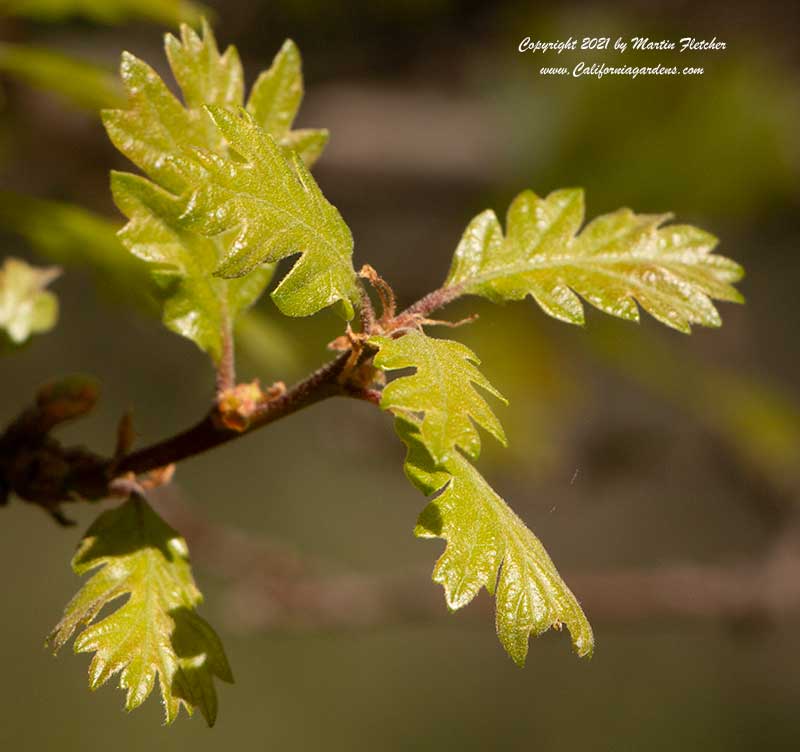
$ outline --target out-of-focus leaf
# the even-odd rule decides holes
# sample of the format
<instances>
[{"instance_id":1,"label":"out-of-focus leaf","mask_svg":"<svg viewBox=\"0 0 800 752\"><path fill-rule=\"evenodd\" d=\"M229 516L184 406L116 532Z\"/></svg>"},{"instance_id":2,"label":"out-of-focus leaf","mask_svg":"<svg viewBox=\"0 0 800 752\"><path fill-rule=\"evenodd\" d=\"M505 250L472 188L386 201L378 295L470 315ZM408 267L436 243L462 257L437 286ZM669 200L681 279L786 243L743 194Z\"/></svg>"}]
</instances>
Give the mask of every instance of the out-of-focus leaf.
<instances>
[{"instance_id":1,"label":"out-of-focus leaf","mask_svg":"<svg viewBox=\"0 0 800 752\"><path fill-rule=\"evenodd\" d=\"M148 271L146 264L126 251L117 232L119 224L72 204L51 201L0 191L0 226L26 238L37 254L60 265L86 268L98 275L101 290L113 297L115 302L124 301L148 312L156 312L156 298L160 297L159 288ZM241 315L236 326L237 344L260 366L271 369L276 375L298 371L298 362L294 347L283 331L257 312L250 311ZM169 291L170 272L165 272L163 276ZM222 285L225 280L210 280L209 284L216 282Z\"/></svg>"},{"instance_id":2,"label":"out-of-focus leaf","mask_svg":"<svg viewBox=\"0 0 800 752\"><path fill-rule=\"evenodd\" d=\"M716 364L704 364L683 353L679 359L667 344L642 334L620 338L599 326L587 342L594 352L620 372L692 415L726 442L748 463L772 484L794 496L800 488L800 405L786 392L753 376L725 369Z\"/></svg>"},{"instance_id":3,"label":"out-of-focus leaf","mask_svg":"<svg viewBox=\"0 0 800 752\"><path fill-rule=\"evenodd\" d=\"M189 0L3 0L0 4L0 15L4 14L26 17L41 21L58 22L74 17L82 17L99 23L110 24L117 24L134 19L143 19L175 26L182 22L198 24L203 14L209 14L205 7Z\"/></svg>"},{"instance_id":4,"label":"out-of-focus leaf","mask_svg":"<svg viewBox=\"0 0 800 752\"><path fill-rule=\"evenodd\" d=\"M637 215L626 209L598 217L577 234L584 219L584 201L581 189L555 191L544 199L527 190L518 196L509 207L505 237L495 213L489 210L477 216L467 228L458 247L445 286L462 286L465 293L480 295L495 301L519 300L531 295L546 313L565 322L580 324L585 320L580 296L602 311L628 320L639 320L636 302L663 324L687 333L692 323L719 327L721 320L711 298L741 303L742 297L731 285L742 277L742 269L730 259L711 253L717 242L712 235L688 225L661 225L670 215Z\"/></svg>"},{"instance_id":5,"label":"out-of-focus leaf","mask_svg":"<svg viewBox=\"0 0 800 752\"><path fill-rule=\"evenodd\" d=\"M75 205L63 202L49 201L0 190L0 226L24 237L37 254L60 265L88 268L97 274L101 290L112 295L115 300L125 300L149 311L156 306L153 297L155 290L144 264L126 252L117 235L119 224Z\"/></svg>"},{"instance_id":6,"label":"out-of-focus leaf","mask_svg":"<svg viewBox=\"0 0 800 752\"><path fill-rule=\"evenodd\" d=\"M562 463L569 444L569 427L585 410L589 385L570 348L565 348L563 331L554 336L548 321L531 311L526 315L510 306L494 306L487 303L477 305L481 318L481 325L465 327L459 330L459 339L481 355L481 361L490 364L493 382L503 386L503 393L514 409L503 411L502 420L507 436L515 437L506 448L495 445L485 446L481 456L485 466L497 471L517 472L523 465L531 475L545 477L554 472L563 471ZM476 310L476 300L464 299L454 305L452 316L456 319Z\"/></svg>"},{"instance_id":7,"label":"out-of-focus leaf","mask_svg":"<svg viewBox=\"0 0 800 752\"><path fill-rule=\"evenodd\" d=\"M290 161L271 136L245 111L234 112L220 107L208 107L207 111L238 158L227 157L208 151L197 150L192 158L175 160L192 179L193 187L182 218L191 228L212 236L230 232L227 251L217 271L222 277L237 277L265 262L275 262L297 253L303 254L271 295L283 313L293 316L310 315L335 303L341 303L346 319L352 317L359 298L356 276L352 266L353 239L348 227L337 210L326 200L315 181L298 157Z\"/></svg>"},{"instance_id":8,"label":"out-of-focus leaf","mask_svg":"<svg viewBox=\"0 0 800 752\"><path fill-rule=\"evenodd\" d=\"M239 313L247 309L257 300L272 277L272 266L263 266L244 277L229 280L212 276L220 255L217 241L182 229L176 215L170 215L175 206L171 196L144 178L126 173L112 173L112 191L116 205L130 220L119 234L123 244L136 256L151 266L153 277L164 291L163 321L168 328L192 340L217 363L223 354L223 340Z\"/></svg>"},{"instance_id":9,"label":"out-of-focus leaf","mask_svg":"<svg viewBox=\"0 0 800 752\"><path fill-rule=\"evenodd\" d=\"M284 330L277 322L258 310L251 310L239 316L235 329L235 338L237 346L250 360L262 376L272 374L274 380L280 378L286 379L291 374L299 374L304 360L301 354L301 343Z\"/></svg>"},{"instance_id":10,"label":"out-of-focus leaf","mask_svg":"<svg viewBox=\"0 0 800 752\"><path fill-rule=\"evenodd\" d=\"M33 334L45 332L54 327L58 317L58 300L53 293L44 289L60 274L60 270L54 267L46 268L36 268L16 258L6 258L0 270L0 327L14 344L21 344Z\"/></svg>"},{"instance_id":11,"label":"out-of-focus leaf","mask_svg":"<svg viewBox=\"0 0 800 752\"><path fill-rule=\"evenodd\" d=\"M452 453L459 449L475 460L480 455L481 442L476 426L481 426L505 446L506 439L500 422L483 397L476 389L476 385L505 402L503 397L477 368L480 362L476 355L465 345L454 341L431 338L420 332L412 331L397 339L374 337L369 342L380 349L374 359L375 366L387 372L414 367L415 373L397 378L385 387L382 394L381 407L396 414L424 413L419 429L423 442L436 463L446 462Z\"/></svg>"},{"instance_id":12,"label":"out-of-focus leaf","mask_svg":"<svg viewBox=\"0 0 800 752\"><path fill-rule=\"evenodd\" d=\"M39 89L57 94L74 105L95 112L105 107L117 106L123 102L122 91L118 81L112 74L101 67L66 55L39 47L0 43L0 71L10 74Z\"/></svg>"},{"instance_id":13,"label":"out-of-focus leaf","mask_svg":"<svg viewBox=\"0 0 800 752\"><path fill-rule=\"evenodd\" d=\"M143 498L133 497L118 507L101 514L86 533L72 562L73 570L80 575L97 570L67 606L63 617L47 640L56 653L78 631L74 646L75 652L94 652L89 671L91 689L95 689L119 672L120 687L127 691L125 710L131 710L142 704L150 694L158 677L167 723L174 721L182 704L191 716L198 707L209 725L213 725L217 715L217 698L213 677L232 683L233 679L221 642L211 626L195 612L202 599L191 573L186 542L154 512ZM119 606L112 613L96 621L103 608L114 603Z\"/></svg>"},{"instance_id":14,"label":"out-of-focus leaf","mask_svg":"<svg viewBox=\"0 0 800 752\"><path fill-rule=\"evenodd\" d=\"M436 464L427 449L416 422L398 418L396 424L397 432L408 448L405 470L411 482L427 496L437 494L420 515L415 531L418 537L441 537L447 541L446 549L434 568L433 579L444 587L448 608L455 610L469 603L484 586L495 597L497 634L505 649L518 665L525 665L530 634L537 636L552 627L559 629L564 625L569 629L576 652L581 656L591 655L594 645L592 629L579 604L560 576L542 544L466 459L456 450L445 463Z\"/></svg>"}]
</instances>

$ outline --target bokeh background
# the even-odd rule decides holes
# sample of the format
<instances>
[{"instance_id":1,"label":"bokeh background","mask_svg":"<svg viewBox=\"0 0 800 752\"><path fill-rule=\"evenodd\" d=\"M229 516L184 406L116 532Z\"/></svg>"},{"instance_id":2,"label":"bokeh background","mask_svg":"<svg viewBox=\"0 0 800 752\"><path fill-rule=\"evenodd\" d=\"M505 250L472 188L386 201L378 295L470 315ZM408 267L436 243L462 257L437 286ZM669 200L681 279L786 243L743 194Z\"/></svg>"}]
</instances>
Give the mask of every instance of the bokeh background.
<instances>
[{"instance_id":1,"label":"bokeh background","mask_svg":"<svg viewBox=\"0 0 800 752\"><path fill-rule=\"evenodd\" d=\"M480 468L543 541L594 622L598 648L591 662L575 658L564 635L548 634L532 643L527 668L518 670L497 644L487 596L452 616L428 574L442 544L414 539L410 532L424 501L402 476L402 449L387 418L365 404L333 400L179 468L176 485L153 502L188 538L208 617L222 634L238 682L220 688L220 719L210 732L199 717L162 730L157 699L128 716L110 685L91 697L86 687L87 656L51 658L41 643L79 582L66 563L96 509L69 508L79 527L60 530L37 509L17 502L0 511L0 666L0 748L19 750L261 749L300 750L793 750L800 741L800 665L796 636L800 581L794 518L800 495L800 360L797 342L800 68L798 4L734 2L458 2L454 0L329 3L318 0L220 0L209 4L220 44L236 43L251 83L288 35L304 55L307 94L299 123L330 128L332 139L315 172L323 189L354 230L356 266L370 261L409 303L439 284L466 221L488 206L501 213L518 190L585 186L589 217L627 204L640 212L671 211L721 237L720 251L746 265L745 306L722 305L723 329L682 336L645 319L638 327L589 310L585 329L550 321L530 301L499 309L473 302L453 307L452 316L477 310L481 321L456 333L482 356L487 375L512 401L502 415L511 449L486 446ZM62 262L66 273L55 285L63 307L58 328L1 363L0 419L8 421L44 380L73 371L94 373L103 383L103 401L91 417L63 436L108 452L120 413L132 408L142 444L169 434L200 417L212 394L213 375L202 353L165 329L136 302L134 273L95 275L91 265L118 267L109 225L32 199L71 203L120 224L108 192L108 170L127 167L105 138L95 110L118 95L112 77L82 66L66 77L24 55L32 47L89 62L112 74L121 50L130 50L164 72L161 35L194 10L175 2L7 0L0 4L0 222L4 254ZM517 53L522 37L719 37L729 49L679 58L707 69L697 78L548 79L537 70L560 59ZM242 376L292 381L328 358L324 345L341 332L333 314L302 321L281 319L267 297L240 332ZM656 62L627 53L624 62Z\"/></svg>"}]
</instances>

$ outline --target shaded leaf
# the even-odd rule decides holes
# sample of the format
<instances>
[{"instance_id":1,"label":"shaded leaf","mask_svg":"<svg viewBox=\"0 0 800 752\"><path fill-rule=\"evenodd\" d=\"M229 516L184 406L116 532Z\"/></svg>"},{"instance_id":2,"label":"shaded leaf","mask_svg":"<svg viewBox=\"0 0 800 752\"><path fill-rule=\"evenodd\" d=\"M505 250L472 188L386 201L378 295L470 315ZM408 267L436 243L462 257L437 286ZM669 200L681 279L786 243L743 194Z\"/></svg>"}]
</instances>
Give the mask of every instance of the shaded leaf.
<instances>
[{"instance_id":1,"label":"shaded leaf","mask_svg":"<svg viewBox=\"0 0 800 752\"><path fill-rule=\"evenodd\" d=\"M177 25L181 22L198 23L205 9L202 5L186 0L4 0L2 12L11 15L17 15L43 21L55 22L74 17L82 17L97 22L111 24L118 24L130 19L145 19L155 22Z\"/></svg>"},{"instance_id":2,"label":"shaded leaf","mask_svg":"<svg viewBox=\"0 0 800 752\"><path fill-rule=\"evenodd\" d=\"M132 303L149 314L157 311L155 297L160 289L152 280L146 263L126 252L117 231L119 224L72 204L51 201L0 191L0 226L18 233L28 240L37 254L65 266L72 265L89 269L101 278L101 291L117 302ZM297 368L293 344L278 326L253 310L240 313L236 323L236 344L259 363L278 374ZM164 276L167 294L170 288L168 271Z\"/></svg>"},{"instance_id":3,"label":"shaded leaf","mask_svg":"<svg viewBox=\"0 0 800 752\"><path fill-rule=\"evenodd\" d=\"M469 348L458 342L431 338L418 331L412 331L399 338L374 337L369 341L379 348L373 364L386 372L413 367L416 373L397 378L386 386L382 393L381 408L402 414L425 413L420 425L421 438L436 462L444 462L458 448L474 459L480 454L480 438L475 425L481 426L505 445L506 439L501 424L481 394L475 388L475 384L504 402L502 396L478 369L479 359Z\"/></svg>"},{"instance_id":4,"label":"shaded leaf","mask_svg":"<svg viewBox=\"0 0 800 752\"><path fill-rule=\"evenodd\" d=\"M38 255L60 265L87 268L96 273L100 289L116 301L125 300L149 311L155 308L153 285L144 263L125 251L117 235L120 224L75 205L64 202L51 201L0 190L0 226L19 234L27 240Z\"/></svg>"},{"instance_id":5,"label":"shaded leaf","mask_svg":"<svg viewBox=\"0 0 800 752\"><path fill-rule=\"evenodd\" d=\"M57 267L41 268L34 267L21 260L12 257L5 259L0 271L0 327L14 344L20 344L28 339L32 334L41 333L53 328L58 318L58 300L54 294L44 289L61 273Z\"/></svg>"},{"instance_id":6,"label":"shaded leaf","mask_svg":"<svg viewBox=\"0 0 800 752\"><path fill-rule=\"evenodd\" d=\"M496 626L499 639L511 658L520 666L525 664L530 634L537 636L552 627L558 629L565 625L570 632L574 648L579 656L590 656L595 645L592 630L577 600L563 581L542 544L500 497L493 490L467 459L455 451L446 462L438 464L433 460L415 423L398 417L396 424L397 432L408 448L405 471L412 483L426 495L437 494L421 514L414 532L419 537L440 537L447 541L446 549L435 565L432 579L443 586L448 607L454 610L466 606L484 586L496 600Z\"/></svg>"},{"instance_id":7,"label":"shaded leaf","mask_svg":"<svg viewBox=\"0 0 800 752\"><path fill-rule=\"evenodd\" d=\"M73 569L80 575L96 570L66 608L64 615L47 641L56 652L77 632L75 652L94 652L89 670L90 688L96 689L117 673L120 677L120 687L126 691L126 711L142 705L152 691L158 678L167 724L175 720L182 704L191 716L198 707L209 725L213 725L217 711L217 700L213 677L232 683L233 678L222 646L215 632L195 611L202 598L193 580L185 541L159 517L141 497L134 497L117 507L101 514L86 533L72 562ZM111 603L118 606L113 612L97 621L100 612Z\"/></svg>"},{"instance_id":8,"label":"shaded leaf","mask_svg":"<svg viewBox=\"0 0 800 752\"><path fill-rule=\"evenodd\" d=\"M625 319L638 320L637 302L663 324L688 333L692 323L719 327L721 320L711 298L741 303L741 294L731 285L743 276L741 266L712 252L718 241L712 235L689 225L662 225L670 215L637 215L626 209L598 217L577 234L584 218L583 191L576 189L555 191L543 199L529 190L519 195L509 207L505 237L495 214L489 210L477 216L469 225L457 249L445 287L462 286L465 293L480 295L496 301L519 300L530 294L548 315L578 325L584 322L583 306L578 295L602 311Z\"/></svg>"},{"instance_id":9,"label":"shaded leaf","mask_svg":"<svg viewBox=\"0 0 800 752\"><path fill-rule=\"evenodd\" d=\"M121 104L123 97L118 80L108 71L101 67L79 59L40 47L2 43L0 47L0 70L15 76L36 88L56 94L76 106L95 112L103 108Z\"/></svg>"},{"instance_id":10,"label":"shaded leaf","mask_svg":"<svg viewBox=\"0 0 800 752\"><path fill-rule=\"evenodd\" d=\"M119 234L122 243L136 256L151 266L153 276L162 289L164 298L163 321L168 328L192 340L216 362L220 360L223 350L223 338L239 315L257 300L272 277L272 266L262 266L245 277L229 280L213 276L220 254L217 241L182 229L173 197L146 179L126 173L112 173L112 191L116 204L130 221Z\"/></svg>"}]
</instances>

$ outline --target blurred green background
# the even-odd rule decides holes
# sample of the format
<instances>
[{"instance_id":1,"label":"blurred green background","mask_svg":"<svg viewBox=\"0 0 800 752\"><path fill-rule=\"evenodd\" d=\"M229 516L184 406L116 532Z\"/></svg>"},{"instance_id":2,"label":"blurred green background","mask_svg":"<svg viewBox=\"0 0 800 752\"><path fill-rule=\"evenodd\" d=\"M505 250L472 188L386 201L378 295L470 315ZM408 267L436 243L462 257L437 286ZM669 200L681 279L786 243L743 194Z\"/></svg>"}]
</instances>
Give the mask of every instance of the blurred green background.
<instances>
[{"instance_id":1,"label":"blurred green background","mask_svg":"<svg viewBox=\"0 0 800 752\"><path fill-rule=\"evenodd\" d=\"M314 173L354 231L356 266L371 262L409 303L440 283L462 230L472 215L489 206L501 213L518 190L585 186L589 217L627 204L639 212L671 211L721 237L720 252L744 263L746 307L722 305L724 327L684 337L646 320L638 327L587 311L588 325L579 330L546 318L531 301L499 309L471 301L451 313L480 312L481 321L456 333L482 356L488 377L511 399L511 408L500 413L511 442L507 451L487 445L480 468L542 540L588 610L599 644L591 662L575 659L563 634L534 640L526 669L516 669L497 643L485 593L463 613L433 617L414 603L385 619L344 613L338 623L285 624L266 555L220 566L214 536L186 528L209 618L223 636L238 683L220 688L220 719L210 732L198 717L162 731L157 700L127 717L118 690L86 691L86 656L50 658L41 643L79 582L66 566L81 531L97 510L71 507L80 527L60 530L35 509L16 502L1 511L0 748L19 750L181 749L382 750L794 750L800 741L800 665L795 640L798 598L764 610L689 615L690 609L637 610L633 592L589 593L592 573L656 573L676 566L741 567L742 585L791 533L800 492L800 433L797 280L800 79L797 4L653 2L355 2L223 0L209 3L220 45L237 44L251 83L288 35L304 55L307 94L299 124L331 128L331 142ZM155 498L164 513L246 531L247 545L269 552L276 543L316 562L319 576L407 582L422 603L442 598L428 573L442 545L413 539L411 529L424 501L402 477L402 450L387 419L369 406L340 400L323 404L178 469L178 490ZM99 277L69 260L114 250L106 224L51 213L42 221L38 205L5 192L0 197L3 255L59 259L67 273L55 286L63 306L58 329L2 361L0 419L8 421L44 380L73 371L93 372L105 386L99 409L63 436L108 453L120 414L131 407L142 443L165 436L199 418L213 393L213 373L194 345L166 331L125 293L135 276ZM66 55L113 72L120 50L128 49L165 72L161 34L195 9L179 2L8 0L0 5L0 186L6 192L82 206L119 224L108 190L108 169L128 167L106 139L94 110L118 95L112 77L85 65L54 79L46 55ZM720 37L729 49L684 58L707 69L699 78L549 79L538 68L560 60L516 52L522 37L561 38L568 36ZM323 346L341 331L329 313L309 321L281 320L267 297L242 335L241 375L292 381L329 357ZM625 63L655 62L629 53ZM24 51L40 51L36 69Z\"/></svg>"}]
</instances>

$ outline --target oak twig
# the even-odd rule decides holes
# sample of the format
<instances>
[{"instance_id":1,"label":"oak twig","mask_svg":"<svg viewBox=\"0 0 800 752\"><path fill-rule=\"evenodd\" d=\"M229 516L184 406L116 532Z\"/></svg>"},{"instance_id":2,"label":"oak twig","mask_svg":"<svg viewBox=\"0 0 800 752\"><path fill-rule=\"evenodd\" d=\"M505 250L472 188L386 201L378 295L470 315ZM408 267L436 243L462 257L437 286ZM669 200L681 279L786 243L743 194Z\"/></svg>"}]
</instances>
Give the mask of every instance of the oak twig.
<instances>
[{"instance_id":1,"label":"oak twig","mask_svg":"<svg viewBox=\"0 0 800 752\"><path fill-rule=\"evenodd\" d=\"M360 313L363 332L353 337L347 350L289 389L266 395L264 401L248 412L246 424L235 429L221 419L219 399L236 387L233 338L229 327L223 327L222 355L217 369L216 398L213 407L199 422L171 437L129 453L121 453L119 445L113 457L105 458L82 449L65 448L49 435L49 430L59 422L89 410L96 395L87 392L86 382L67 383L67 398L61 393L40 393L40 405L25 412L0 435L0 505L12 490L22 499L42 506L57 520L64 520L59 505L66 501L95 500L109 496L110 485L115 478L127 475L136 476L158 470L198 455L250 433L315 403L338 395L380 404L381 392L371 384L374 372L370 362L375 351L363 342L376 323L374 310L364 290ZM456 286L433 291L396 316L392 289L369 266L361 273L377 290L383 307L381 323L388 324L410 320L425 321L430 313L458 297L464 290ZM41 399L56 405L43 410Z\"/></svg>"}]
</instances>

